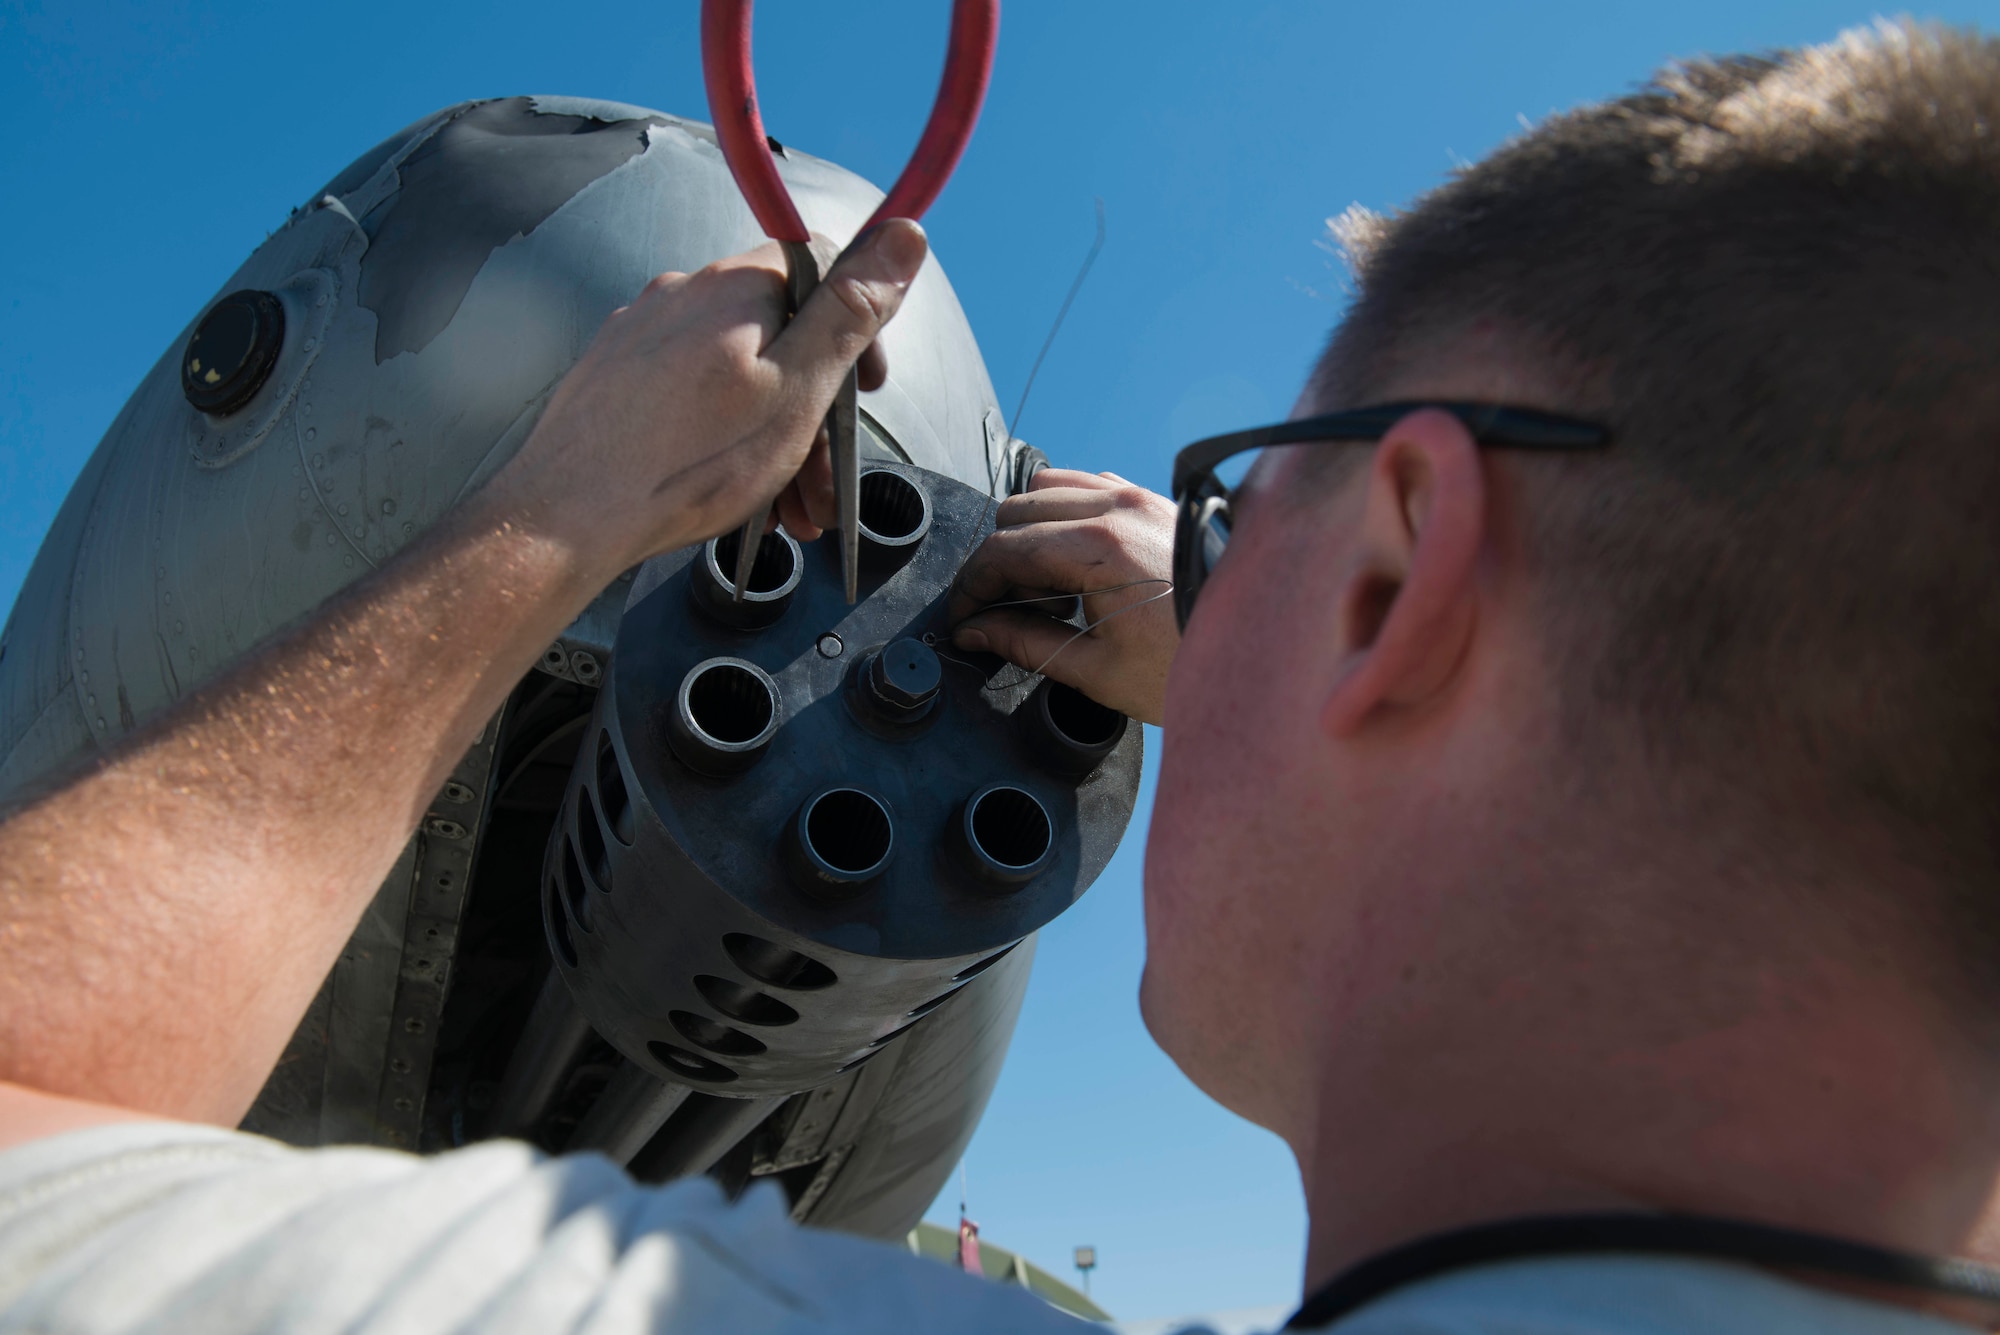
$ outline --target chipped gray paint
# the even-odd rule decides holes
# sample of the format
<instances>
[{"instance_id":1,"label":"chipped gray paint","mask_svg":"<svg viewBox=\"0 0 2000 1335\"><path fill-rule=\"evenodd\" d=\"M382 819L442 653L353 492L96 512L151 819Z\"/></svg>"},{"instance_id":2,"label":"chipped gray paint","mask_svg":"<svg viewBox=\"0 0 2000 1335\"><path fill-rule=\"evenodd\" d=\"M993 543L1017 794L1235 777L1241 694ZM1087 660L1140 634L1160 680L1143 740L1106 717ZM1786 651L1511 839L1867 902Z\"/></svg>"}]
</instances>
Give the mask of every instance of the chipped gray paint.
<instances>
[{"instance_id":1,"label":"chipped gray paint","mask_svg":"<svg viewBox=\"0 0 2000 1335\"><path fill-rule=\"evenodd\" d=\"M477 105L446 109L369 154L286 222L215 294L254 286L278 292L288 307L287 345L269 382L239 415L213 420L187 406L177 387L179 336L132 396L72 490L33 565L0 642L0 801L113 742L406 544L506 461L530 432L548 395L606 317L664 269L691 270L762 241L706 126L625 104L543 96L530 102L543 115L632 127L644 148L592 178L527 232L511 234L487 255L443 328L414 350L375 360L382 320L360 300L366 265L379 264L391 230L372 239L356 219L396 217L404 168ZM981 417L997 408L988 376L947 279L929 263L884 339L892 380L861 400L885 452L984 486L990 474ZM811 227L841 240L857 229L881 198L876 188L834 165L791 151L779 165Z\"/></svg>"},{"instance_id":2,"label":"chipped gray paint","mask_svg":"<svg viewBox=\"0 0 2000 1335\"><path fill-rule=\"evenodd\" d=\"M593 116L551 114L521 97L471 105L448 120L394 166L399 187L360 219L372 243L362 259L359 302L377 317L376 362L404 353L419 353L449 325L467 291L493 251L513 238L528 236L586 186L645 150L649 118L601 119Z\"/></svg>"}]
</instances>

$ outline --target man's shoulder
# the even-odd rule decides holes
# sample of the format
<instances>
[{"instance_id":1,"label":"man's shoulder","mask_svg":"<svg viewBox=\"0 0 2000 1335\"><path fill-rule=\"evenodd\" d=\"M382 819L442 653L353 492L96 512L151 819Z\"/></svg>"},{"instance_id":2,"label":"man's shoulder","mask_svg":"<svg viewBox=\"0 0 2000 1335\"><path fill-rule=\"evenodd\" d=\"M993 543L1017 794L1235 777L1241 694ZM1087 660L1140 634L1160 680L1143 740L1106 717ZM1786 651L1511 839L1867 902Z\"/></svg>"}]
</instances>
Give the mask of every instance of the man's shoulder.
<instances>
[{"instance_id":1,"label":"man's shoulder","mask_svg":"<svg viewBox=\"0 0 2000 1335\"><path fill-rule=\"evenodd\" d=\"M0 1155L0 1330L122 1331L143 1325L217 1332L424 1329L548 1331L588 1323L593 1331L951 1329L955 1331L1074 1331L1074 1322L1024 1294L992 1286L880 1243L797 1227L775 1188L757 1188L733 1204L706 1178L660 1187L642 1186L599 1155L552 1158L515 1142L492 1142L428 1159L363 1147L300 1151L241 1134L163 1122L98 1128L33 1142Z\"/></svg>"}]
</instances>

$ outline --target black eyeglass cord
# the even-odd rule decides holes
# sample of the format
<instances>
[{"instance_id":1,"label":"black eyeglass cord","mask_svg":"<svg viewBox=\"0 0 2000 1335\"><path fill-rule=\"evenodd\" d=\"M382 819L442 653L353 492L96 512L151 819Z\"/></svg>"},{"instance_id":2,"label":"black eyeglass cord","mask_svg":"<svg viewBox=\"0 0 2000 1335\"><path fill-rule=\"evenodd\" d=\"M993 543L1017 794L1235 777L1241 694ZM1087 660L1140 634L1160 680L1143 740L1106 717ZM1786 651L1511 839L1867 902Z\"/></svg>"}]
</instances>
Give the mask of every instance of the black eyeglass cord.
<instances>
[{"instance_id":1,"label":"black eyeglass cord","mask_svg":"<svg viewBox=\"0 0 2000 1335\"><path fill-rule=\"evenodd\" d=\"M1496 1262L1563 1254L1643 1253L1735 1261L1905 1288L1934 1296L1987 1304L2000 1316L2000 1268L1962 1259L1903 1252L1799 1230L1723 1218L1673 1214L1583 1214L1530 1217L1439 1234L1384 1252L1352 1266L1309 1296L1285 1326L1286 1331L1324 1328L1389 1293L1454 1270Z\"/></svg>"}]
</instances>

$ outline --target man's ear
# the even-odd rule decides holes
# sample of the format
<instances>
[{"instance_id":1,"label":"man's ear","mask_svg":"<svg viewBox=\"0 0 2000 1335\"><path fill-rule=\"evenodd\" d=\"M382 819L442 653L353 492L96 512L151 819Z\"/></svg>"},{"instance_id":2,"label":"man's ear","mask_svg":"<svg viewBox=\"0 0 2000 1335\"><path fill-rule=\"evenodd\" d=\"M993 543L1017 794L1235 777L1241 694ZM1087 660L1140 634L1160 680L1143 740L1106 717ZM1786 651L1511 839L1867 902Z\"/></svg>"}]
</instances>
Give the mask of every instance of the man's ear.
<instances>
[{"instance_id":1,"label":"man's ear","mask_svg":"<svg viewBox=\"0 0 2000 1335\"><path fill-rule=\"evenodd\" d=\"M1421 409L1401 419L1379 443L1372 459L1355 559L1339 590L1340 643L1338 675L1323 708L1322 725L1335 736L1350 736L1377 712L1421 705L1449 684L1465 654L1475 623L1475 570L1486 521L1485 487L1477 443L1457 417L1438 409Z\"/></svg>"}]
</instances>

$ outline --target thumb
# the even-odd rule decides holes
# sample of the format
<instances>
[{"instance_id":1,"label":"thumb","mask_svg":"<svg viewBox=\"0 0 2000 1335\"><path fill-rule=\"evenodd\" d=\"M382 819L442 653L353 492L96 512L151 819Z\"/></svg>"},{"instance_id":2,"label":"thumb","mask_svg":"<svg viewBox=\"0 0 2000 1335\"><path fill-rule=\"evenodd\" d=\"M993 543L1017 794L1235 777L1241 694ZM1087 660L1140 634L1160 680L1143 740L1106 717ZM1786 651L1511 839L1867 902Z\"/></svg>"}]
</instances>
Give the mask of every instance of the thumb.
<instances>
[{"instance_id":1,"label":"thumb","mask_svg":"<svg viewBox=\"0 0 2000 1335\"><path fill-rule=\"evenodd\" d=\"M1081 688L1081 679L1088 679L1095 661L1104 655L1104 645L1070 624L1045 616L1011 610L995 610L972 615L953 630L953 644L963 650L994 653L1029 672L1043 671L1050 677Z\"/></svg>"},{"instance_id":2,"label":"thumb","mask_svg":"<svg viewBox=\"0 0 2000 1335\"><path fill-rule=\"evenodd\" d=\"M769 347L767 354L788 374L823 383L828 392L866 350L894 314L927 255L927 237L914 221L894 218L878 226L843 253L794 318Z\"/></svg>"}]
</instances>

